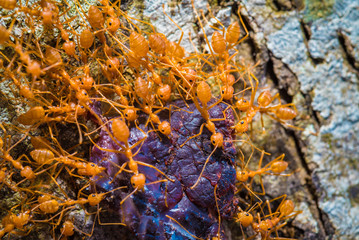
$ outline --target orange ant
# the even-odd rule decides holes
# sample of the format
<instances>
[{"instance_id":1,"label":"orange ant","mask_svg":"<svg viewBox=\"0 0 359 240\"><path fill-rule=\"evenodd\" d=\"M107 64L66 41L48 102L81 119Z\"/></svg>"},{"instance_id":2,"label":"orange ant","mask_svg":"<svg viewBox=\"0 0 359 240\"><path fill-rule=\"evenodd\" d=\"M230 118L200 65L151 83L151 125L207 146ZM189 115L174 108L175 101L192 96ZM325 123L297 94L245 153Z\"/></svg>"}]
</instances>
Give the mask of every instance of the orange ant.
<instances>
[{"instance_id":1,"label":"orange ant","mask_svg":"<svg viewBox=\"0 0 359 240\"><path fill-rule=\"evenodd\" d=\"M260 198L257 197L259 196L254 195L261 201L259 202L257 202L251 206L246 202L245 203L250 206L245 210L243 210L239 207L237 208L239 212L235 218L235 221L240 223L240 227L243 235L244 236L243 226L245 228L246 228L253 224L253 220L254 220L252 212L257 208L261 206L262 202ZM252 194L254 194L253 192Z\"/></svg>"},{"instance_id":2,"label":"orange ant","mask_svg":"<svg viewBox=\"0 0 359 240\"><path fill-rule=\"evenodd\" d=\"M16 160L10 155L10 151L20 143L27 137L27 133L18 141L10 147L11 143L11 138L7 133L7 132L2 123L0 123L0 127L3 131L5 138L3 141L2 138L0 144L1 149L0 150L2 154L2 158L6 161L12 164L13 167L21 171L21 176L23 176L30 180L32 180L33 179L35 175L31 168L31 167L28 166L24 167L20 161L21 158L25 156L26 155L22 155L17 159Z\"/></svg>"},{"instance_id":3,"label":"orange ant","mask_svg":"<svg viewBox=\"0 0 359 240\"><path fill-rule=\"evenodd\" d=\"M85 114L85 108L83 105L72 103L68 104L64 102L64 106L55 107L53 106L48 106L49 109L47 110L40 106L33 107L23 114L20 115L17 120L20 123L24 125L32 125L33 129L44 123L55 122L61 122L65 121L67 122L76 123L79 130L80 140L80 144L82 141L82 137L79 124L76 116L81 116ZM58 116L51 117L48 115L52 113ZM62 116L57 114L61 114L66 112L66 116ZM81 97L83 100L86 96Z\"/></svg>"},{"instance_id":4,"label":"orange ant","mask_svg":"<svg viewBox=\"0 0 359 240\"><path fill-rule=\"evenodd\" d=\"M295 171L290 172L292 173L287 174L283 174L283 172L287 169L288 163L283 160L285 155L283 154L276 158L271 161L263 167L261 166L265 154L270 155L270 154L262 150L260 150L261 152L261 156L259 160L258 167L258 169L254 171L247 168L250 159L252 158L253 152L251 154L245 166L242 166L242 170L238 171L237 169L236 178L247 190L251 190L248 187L244 185L244 181L245 183L249 178L251 179L249 185L251 186L254 180L255 176L259 175L260 179L260 183L262 191L261 193L257 192L253 192L256 194L261 195L265 195L265 190L262 181L262 176L263 174L268 175L287 176L291 176Z\"/></svg>"},{"instance_id":5,"label":"orange ant","mask_svg":"<svg viewBox=\"0 0 359 240\"><path fill-rule=\"evenodd\" d=\"M149 167L154 169L164 176L168 180L161 180L154 182L148 184L152 184L169 180L169 181L173 182L175 181L167 176L167 175L157 168L149 164L142 162L133 160L133 157L140 151L140 147L134 155L131 150L135 148L146 140L146 137L137 142L130 147L128 141L130 134L129 128L124 121L119 118L117 118L112 120L111 119L113 136L117 145L121 147L122 151L110 149L106 149L102 148L95 143L90 139L94 144L97 148L103 151L107 151L117 153L124 153L129 160L129 161L124 163L122 166L118 166L121 169L115 174L111 183L115 180L117 175L124 171L128 171L124 169L128 165L130 170L133 174L130 181L134 189L135 190L121 201L121 204L128 198L133 194L139 190L143 190L145 185L146 179L145 175L143 173L139 173L138 169L138 165ZM115 163L111 162L114 164L117 166ZM143 131L139 128L142 132Z\"/></svg>"},{"instance_id":6,"label":"orange ant","mask_svg":"<svg viewBox=\"0 0 359 240\"><path fill-rule=\"evenodd\" d=\"M0 2L0 6L5 9L7 10L11 10L15 9L16 5L17 5L16 2L18 1L14 0L1 0Z\"/></svg>"},{"instance_id":7,"label":"orange ant","mask_svg":"<svg viewBox=\"0 0 359 240\"><path fill-rule=\"evenodd\" d=\"M193 97L193 101L197 109L200 113L201 113L202 117L207 121L201 125L199 133L189 138L183 143L182 143L180 147L183 147L187 141L191 139L201 135L203 130L204 125L212 134L211 139L212 144L216 147L222 147L223 141L223 135L220 133L216 132L215 125L212 121L222 121L226 119L225 112L227 109L223 110L224 116L224 117L220 119L210 119L209 113L208 110L210 109L219 103L220 102L217 102L208 107L207 105L209 101L210 101L212 97L211 90L209 86L205 81L201 81L198 85L196 91L196 95L200 101L201 103L201 107L199 104L197 99Z\"/></svg>"},{"instance_id":8,"label":"orange ant","mask_svg":"<svg viewBox=\"0 0 359 240\"><path fill-rule=\"evenodd\" d=\"M74 169L77 169L78 174L82 176L89 176L93 177L99 175L105 168L99 166L94 163L85 162L81 159L73 156L75 153L70 155L63 150L59 144L56 139L52 139L59 145L60 153L56 150L45 141L42 139L37 138L37 139L33 141L38 141L40 146L34 150L30 152L31 157L41 166L50 164L56 160L56 164L52 167L54 167L60 163L61 163ZM76 176L72 172L68 170L69 174ZM59 156L55 157L54 153ZM58 177L55 175L55 179ZM60 170L58 174L62 171ZM31 138L34 139L36 138Z\"/></svg>"},{"instance_id":9,"label":"orange ant","mask_svg":"<svg viewBox=\"0 0 359 240\"><path fill-rule=\"evenodd\" d=\"M0 230L0 238L2 238L5 234L9 234L8 236L10 237L10 233L11 234L21 235L16 231L14 230L15 228L20 230L24 230L24 225L28 224L31 218L30 211L27 211L16 214L12 214L5 217L2 221L4 228ZM31 227L30 229L25 235L29 234L31 230Z\"/></svg>"},{"instance_id":10,"label":"orange ant","mask_svg":"<svg viewBox=\"0 0 359 240\"><path fill-rule=\"evenodd\" d=\"M285 220L289 218L295 217L297 215L301 213L301 211L294 211L294 205L293 201L289 200L285 200L287 195L285 195L278 197L266 202L267 208L268 206L269 215L266 216L264 220L261 220L259 212L257 216L258 223L253 222L252 227L255 232L260 234L262 239L272 239L270 236L272 232L276 232L276 239L283 239L279 238L277 230L281 228L286 225L286 222L282 223L283 224L278 225L280 221ZM273 214L269 203L281 198L283 198L278 208ZM266 218L268 216L271 218Z\"/></svg>"},{"instance_id":11,"label":"orange ant","mask_svg":"<svg viewBox=\"0 0 359 240\"><path fill-rule=\"evenodd\" d=\"M229 64L238 53L237 49L233 55L229 56L228 50L232 49L236 45L245 40L249 36L248 31L246 27L243 22L242 18L239 12L240 8L238 10L238 15L245 31L246 35L239 39L240 33L240 28L239 23L235 22L230 25L227 30L226 39L224 38L225 32L225 28L221 22L215 17L213 15L210 9L208 8L211 14L217 22L222 28L221 30L213 26L209 26L217 30L213 33L211 41L211 46L199 16L192 0L192 6L195 14L203 32L208 47L215 64L208 61L201 56L199 56L203 61L211 66L216 69L213 75L217 78L218 75L224 85L221 88L221 98L225 100L232 100L234 95L234 91L233 84L238 81L234 81L233 76L230 72L232 68L240 72L243 70L243 66L239 69L234 65ZM202 10L200 11L204 20L208 22ZM224 64L217 62L223 58ZM218 54L218 59L215 54L215 53ZM222 31L222 33L218 32Z\"/></svg>"},{"instance_id":12,"label":"orange ant","mask_svg":"<svg viewBox=\"0 0 359 240\"><path fill-rule=\"evenodd\" d=\"M217 31L213 33L211 41L211 45L209 41L198 13L194 5L194 1L192 0L192 6L195 14L199 23L204 34L205 39L211 53L211 55L217 66L219 66L221 74L225 68L226 70L228 63L238 54L237 50L233 55L229 57L228 50L231 49L238 44L246 39L249 35L248 31L244 23L240 14L240 8L238 8L238 14L241 23L245 31L245 36L239 39L240 33L240 27L237 21L233 23L227 28L226 38L224 38L225 32L225 28L221 22L213 15L209 7L208 8L210 13L216 21L222 28L221 30L211 25L209 26ZM223 58L225 63L223 69L223 65L218 63L217 59L214 53L217 53L219 58ZM204 20L208 23L207 19L204 15L203 10L200 10L202 16ZM218 32L222 30L222 33ZM209 64L213 66L215 65Z\"/></svg>"},{"instance_id":13,"label":"orange ant","mask_svg":"<svg viewBox=\"0 0 359 240\"><path fill-rule=\"evenodd\" d=\"M270 91L266 90L260 93L257 99L258 106L254 105L255 96L257 92L259 81L251 72L248 67L247 71L252 91L251 98L249 102L244 98L237 100L235 104L236 108L241 111L246 112L246 116L240 120L242 126L238 126L238 131L245 132L248 128L248 124L253 122L252 121L258 111L261 115L261 123L264 132L264 127L262 115L266 114L273 119L279 122L283 125L295 129L302 130L302 129L286 123L285 121L294 119L297 115L297 111L295 105L292 103L282 105L279 93L278 93L273 96L271 95ZM276 99L278 100L278 104L273 106L269 105ZM252 78L255 80L256 84L253 86Z\"/></svg>"}]
</instances>

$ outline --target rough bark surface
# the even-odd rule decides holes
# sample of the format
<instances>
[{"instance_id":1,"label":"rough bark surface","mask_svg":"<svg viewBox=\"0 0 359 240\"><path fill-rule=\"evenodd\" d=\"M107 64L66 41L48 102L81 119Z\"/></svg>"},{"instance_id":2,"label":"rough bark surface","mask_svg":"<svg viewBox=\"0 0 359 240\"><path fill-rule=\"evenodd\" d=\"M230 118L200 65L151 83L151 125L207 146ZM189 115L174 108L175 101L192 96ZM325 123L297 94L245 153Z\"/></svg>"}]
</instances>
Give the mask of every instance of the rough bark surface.
<instances>
[{"instance_id":1,"label":"rough bark surface","mask_svg":"<svg viewBox=\"0 0 359 240\"><path fill-rule=\"evenodd\" d=\"M224 26L228 26L232 20L238 20L236 14L238 7L242 6L241 13L250 32L249 39L238 46L240 58L245 59L246 64L253 65L259 62L255 70L262 87L267 86L275 87L286 102L294 101L300 113L295 125L305 128L304 132L288 130L278 124L266 129L266 133L255 140L272 154L284 152L293 169L299 168L300 172L288 178L282 179L267 177L264 182L268 195L273 197L285 193L295 200L297 205L303 212L291 224L287 231L294 231L297 238L304 239L355 239L359 237L359 225L357 216L359 211L358 198L359 181L357 177L359 173L357 160L358 155L355 147L358 143L359 125L359 95L358 91L359 59L359 32L357 26L359 22L359 3L355 1L333 1L277 0L258 0L254 1L227 1L209 2L211 9ZM185 14L191 11L190 1L181 1L169 6L173 18L184 30L186 40L189 31L195 38L197 44L204 46L203 31L192 15ZM147 0L143 3L144 9L143 13L154 25L158 30L175 39L180 36L180 30L169 24L159 9L163 2ZM197 7L203 9L211 24L216 22L208 13L205 1L196 1ZM235 234L241 230L232 229L232 239L241 239ZM213 30L205 25L206 35L211 36ZM192 49L191 44L185 49ZM288 238L293 233L287 232ZM184 40L183 45L189 44Z\"/></svg>"},{"instance_id":2,"label":"rough bark surface","mask_svg":"<svg viewBox=\"0 0 359 240\"><path fill-rule=\"evenodd\" d=\"M356 148L359 142L359 27L359 2L355 0L329 0L324 2L315 0L269 0L201 1L195 3L197 9L202 9L211 24L217 23L208 10L207 5L226 28L233 21L238 21L237 10L241 6L240 12L249 31L249 38L238 46L238 59L242 59L248 67L256 65L255 73L260 82L260 87L275 87L285 102L295 102L299 113L294 125L304 128L304 131L294 131L265 118L266 134L256 134L256 143L275 156L285 152L291 170L301 170L287 178L274 178L268 175L263 180L267 195L273 198L286 193L296 204L296 208L304 211L279 234L283 236L304 239L359 239L359 173L358 154ZM162 3L165 10L182 29L184 34L181 44L189 52L205 48L204 30L209 37L214 30L208 26L201 29L193 13L190 0L176 1L154 0L122 1L122 8L138 18L151 22L158 31L165 34L170 41L180 39L181 31L163 14ZM101 226L95 229L92 239L134 239L125 228L116 226ZM22 103L14 104L8 100L0 99L0 122L11 122L25 110ZM226 232L230 239L243 239L239 225L228 221ZM24 239L50 239L51 235L45 234L52 229L43 229L35 235L24 236ZM0 94L5 93L11 96L8 86L8 81L0 82ZM6 208L15 196L1 202L1 207ZM92 221L77 223L91 229ZM84 219L85 212L79 210L77 219ZM188 33L192 33L193 45L189 40ZM87 1L92 4L98 1Z\"/></svg>"}]
</instances>

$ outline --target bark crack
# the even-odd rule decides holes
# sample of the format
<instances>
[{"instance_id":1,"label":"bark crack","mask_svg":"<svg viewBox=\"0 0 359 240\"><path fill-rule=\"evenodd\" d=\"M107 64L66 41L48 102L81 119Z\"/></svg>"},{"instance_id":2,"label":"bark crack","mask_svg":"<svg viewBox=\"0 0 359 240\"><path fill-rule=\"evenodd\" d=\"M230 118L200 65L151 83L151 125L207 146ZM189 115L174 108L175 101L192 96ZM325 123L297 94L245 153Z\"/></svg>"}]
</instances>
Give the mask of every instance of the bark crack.
<instances>
[{"instance_id":1,"label":"bark crack","mask_svg":"<svg viewBox=\"0 0 359 240\"><path fill-rule=\"evenodd\" d=\"M302 150L303 147L305 147L305 144L296 133L292 130L285 129L288 136L292 138L295 144L295 148L301 164L306 174L306 188L310 194L312 199L315 203L315 208L317 212L319 223L320 228L322 231L323 237L332 236L336 230L330 222L329 218L325 212L319 207L319 199L316 190L315 186L312 181L312 177L313 171L309 167L305 158L305 154ZM267 70L271 79L276 87L280 93L281 97L288 102L292 102L293 98L288 92L287 89L283 88L279 89L279 79L274 70L273 61L271 57L274 55L268 50L270 57L267 63ZM314 119L320 127L320 121L318 117L316 112L310 107ZM307 102L308 106L311 106L311 98L305 98ZM298 81L297 77L291 70L296 81ZM283 63L289 70L291 69ZM307 95L301 92L303 96Z\"/></svg>"},{"instance_id":2,"label":"bark crack","mask_svg":"<svg viewBox=\"0 0 359 240\"><path fill-rule=\"evenodd\" d=\"M354 49L347 35L341 30L340 29L337 33L338 37L338 40L343 52L343 57L348 63L352 69L353 70L357 73L358 76L359 72L359 61L356 60L354 54Z\"/></svg>"},{"instance_id":3,"label":"bark crack","mask_svg":"<svg viewBox=\"0 0 359 240\"><path fill-rule=\"evenodd\" d=\"M309 43L311 36L311 31L309 26L301 19L300 22L300 27L303 34L303 38L305 46L307 50L307 55L314 65L316 65L320 64L324 62L324 60L323 58L319 58L313 57L310 51L309 47Z\"/></svg>"}]
</instances>

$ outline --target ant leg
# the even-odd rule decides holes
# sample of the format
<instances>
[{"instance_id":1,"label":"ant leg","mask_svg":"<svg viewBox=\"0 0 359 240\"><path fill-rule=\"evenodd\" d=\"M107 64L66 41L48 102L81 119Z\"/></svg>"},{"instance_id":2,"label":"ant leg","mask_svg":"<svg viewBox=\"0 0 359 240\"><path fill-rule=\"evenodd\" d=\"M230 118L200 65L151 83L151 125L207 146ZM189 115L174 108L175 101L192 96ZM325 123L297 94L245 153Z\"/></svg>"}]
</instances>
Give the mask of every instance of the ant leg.
<instances>
[{"instance_id":1,"label":"ant leg","mask_svg":"<svg viewBox=\"0 0 359 240\"><path fill-rule=\"evenodd\" d=\"M238 7L238 9L237 13L240 19L240 21L246 33L245 36L240 39L234 44L232 45L235 46L237 45L246 39L249 35L249 33L247 29L246 25L245 25L240 13L241 7Z\"/></svg>"},{"instance_id":2,"label":"ant leg","mask_svg":"<svg viewBox=\"0 0 359 240\"><path fill-rule=\"evenodd\" d=\"M263 114L260 114L260 119L262 128L262 132L264 135L266 131L265 130L263 118Z\"/></svg>"},{"instance_id":3,"label":"ant leg","mask_svg":"<svg viewBox=\"0 0 359 240\"><path fill-rule=\"evenodd\" d=\"M174 110L173 111L173 112L178 111L184 111L191 114L194 112L186 110L174 105L170 104L169 108L165 107L162 109L168 109L171 114L172 108L173 107L178 109Z\"/></svg>"},{"instance_id":4,"label":"ant leg","mask_svg":"<svg viewBox=\"0 0 359 240\"><path fill-rule=\"evenodd\" d=\"M167 190L168 192L167 187L167 183L166 181L165 188L165 205L168 209L167 196ZM0 189L1 191L1 187Z\"/></svg>"},{"instance_id":5,"label":"ant leg","mask_svg":"<svg viewBox=\"0 0 359 240\"><path fill-rule=\"evenodd\" d=\"M180 145L180 148L182 148L188 141L201 135L203 130L203 128L205 124L206 123L203 123L200 128L200 129L199 133L188 138L184 143Z\"/></svg>"},{"instance_id":6,"label":"ant leg","mask_svg":"<svg viewBox=\"0 0 359 240\"><path fill-rule=\"evenodd\" d=\"M113 180L108 183L111 184L112 184L115 179L116 179L117 175L119 175L124 169L125 171L124 167L125 168L128 163L129 162L125 162L120 168L120 170L114 175Z\"/></svg>"},{"instance_id":7,"label":"ant leg","mask_svg":"<svg viewBox=\"0 0 359 240\"><path fill-rule=\"evenodd\" d=\"M238 55L239 51L237 49L233 49L235 50L235 54L234 52L230 57L226 59L226 64L228 64L232 59L233 58L237 55Z\"/></svg>"},{"instance_id":8,"label":"ant leg","mask_svg":"<svg viewBox=\"0 0 359 240\"><path fill-rule=\"evenodd\" d=\"M146 186L155 184L169 181L166 179L162 179L160 180L159 180L145 184Z\"/></svg>"},{"instance_id":9,"label":"ant leg","mask_svg":"<svg viewBox=\"0 0 359 240\"><path fill-rule=\"evenodd\" d=\"M101 222L100 217L100 212L102 209L103 208L98 208L97 212L98 216L98 223L101 225L106 225L104 226L109 225L118 225L127 226L127 225L123 223L118 223L120 222L116 223L105 223Z\"/></svg>"},{"instance_id":10,"label":"ant leg","mask_svg":"<svg viewBox=\"0 0 359 240\"><path fill-rule=\"evenodd\" d=\"M79 144L82 144L83 140L81 129L77 119L78 108L76 107L75 113L76 125L78 130L79 136ZM77 106L79 106L78 104Z\"/></svg>"},{"instance_id":11,"label":"ant leg","mask_svg":"<svg viewBox=\"0 0 359 240\"><path fill-rule=\"evenodd\" d=\"M174 182L176 181L170 178L163 172L157 168L151 165L152 164L143 163L145 162L135 161L137 164L148 167L152 168L156 170L160 173L166 178L170 181L173 182Z\"/></svg>"},{"instance_id":12,"label":"ant leg","mask_svg":"<svg viewBox=\"0 0 359 240\"><path fill-rule=\"evenodd\" d=\"M189 188L193 190L198 184L199 183L201 178L206 166L210 159L210 158L212 155L216 150L218 146L217 144L214 149L211 153L206 160L201 172L195 184Z\"/></svg>"},{"instance_id":13,"label":"ant leg","mask_svg":"<svg viewBox=\"0 0 359 240\"><path fill-rule=\"evenodd\" d=\"M196 236L192 234L183 226L176 220L170 216L169 215L165 215L166 217L170 219L176 223L181 227L192 237L199 240L204 240L204 239L196 237Z\"/></svg>"},{"instance_id":14,"label":"ant leg","mask_svg":"<svg viewBox=\"0 0 359 240\"><path fill-rule=\"evenodd\" d=\"M120 202L120 206L121 205L132 195L136 192L137 192L138 188L139 187L136 188L128 195Z\"/></svg>"},{"instance_id":15,"label":"ant leg","mask_svg":"<svg viewBox=\"0 0 359 240\"><path fill-rule=\"evenodd\" d=\"M292 107L293 109L296 113L298 112L295 104L294 103L290 103L282 105L281 104L279 99L279 104L276 105L271 107L268 107L268 110L265 112L269 112L274 113L274 110L277 110L278 108L285 107Z\"/></svg>"},{"instance_id":16,"label":"ant leg","mask_svg":"<svg viewBox=\"0 0 359 240\"><path fill-rule=\"evenodd\" d=\"M156 33L156 31L153 25L148 22L143 21L139 19L137 19L133 17L127 15L128 18L133 20L137 21L146 25L149 25L152 29L153 32ZM139 27L138 29L140 30Z\"/></svg>"},{"instance_id":17,"label":"ant leg","mask_svg":"<svg viewBox=\"0 0 359 240\"><path fill-rule=\"evenodd\" d=\"M245 236L245 234L243 230L242 224L240 224L240 227L242 234L244 240L247 240Z\"/></svg>"},{"instance_id":18,"label":"ant leg","mask_svg":"<svg viewBox=\"0 0 359 240\"><path fill-rule=\"evenodd\" d=\"M214 191L215 201L218 214L218 228L217 237L221 238L220 237L220 232L221 220L221 216L218 204L217 194L216 194L218 183L216 186L215 184Z\"/></svg>"},{"instance_id":19,"label":"ant leg","mask_svg":"<svg viewBox=\"0 0 359 240\"><path fill-rule=\"evenodd\" d=\"M260 161L259 159L258 165L258 169L262 169L262 167L261 167L264 156L265 151L263 150L261 154Z\"/></svg>"},{"instance_id":20,"label":"ant leg","mask_svg":"<svg viewBox=\"0 0 359 240\"><path fill-rule=\"evenodd\" d=\"M191 32L188 33L189 41L190 41L192 46L195 51L195 54L194 55L187 58L185 59L188 60L189 60L196 57L197 58L202 60L203 61L202 66L198 69L202 69L203 68L205 64L207 64L213 67L214 67L216 66L205 58L205 54L204 53L200 54L199 54L196 46L193 42L191 36Z\"/></svg>"},{"instance_id":21,"label":"ant leg","mask_svg":"<svg viewBox=\"0 0 359 240\"><path fill-rule=\"evenodd\" d=\"M222 28L222 30L213 26L210 25L210 27L218 31L222 31L222 35L225 36L225 28L223 24L215 17L210 8L209 4L207 4L207 8L209 12L212 16ZM204 18L208 25L209 25L209 24L203 12L203 10L201 10L201 14L203 18Z\"/></svg>"},{"instance_id":22,"label":"ant leg","mask_svg":"<svg viewBox=\"0 0 359 240\"><path fill-rule=\"evenodd\" d=\"M139 149L135 152L136 153L132 155L135 156L137 155L148 136L147 137L147 133L145 133L142 129L138 127L137 123L135 121L136 128L140 130L145 136L145 137L138 141L128 149L132 149L138 146L139 145L140 145Z\"/></svg>"},{"instance_id":23,"label":"ant leg","mask_svg":"<svg viewBox=\"0 0 359 240\"><path fill-rule=\"evenodd\" d=\"M297 127L293 125L289 124L278 118L269 114L267 114L268 116L274 120L275 120L282 124L283 126L291 128L296 130L303 131L304 131L304 129L299 127Z\"/></svg>"},{"instance_id":24,"label":"ant leg","mask_svg":"<svg viewBox=\"0 0 359 240\"><path fill-rule=\"evenodd\" d=\"M284 194L280 196L272 199L270 200L269 201L269 202L273 202L279 199L282 199L277 209L276 208L276 212L279 212L279 210L283 204L287 197L287 194Z\"/></svg>"},{"instance_id":25,"label":"ant leg","mask_svg":"<svg viewBox=\"0 0 359 240\"><path fill-rule=\"evenodd\" d=\"M112 101L110 101L99 91L97 91L102 97L104 100L106 102L118 113L120 114L123 119L124 119L124 117L121 111L116 108L111 102Z\"/></svg>"},{"instance_id":26,"label":"ant leg","mask_svg":"<svg viewBox=\"0 0 359 240\"><path fill-rule=\"evenodd\" d=\"M118 150L112 149L106 149L101 147L97 144L95 143L93 139L89 136L88 137L92 144L94 144L95 147L102 151L116 153L123 153L123 152ZM122 145L121 148L123 149L125 149L125 147L122 148Z\"/></svg>"},{"instance_id":27,"label":"ant leg","mask_svg":"<svg viewBox=\"0 0 359 240\"><path fill-rule=\"evenodd\" d=\"M170 17L168 15L165 11L164 4L162 4L163 13L170 19L170 21L174 23L179 30L181 31L181 35L179 40L178 40L177 44L180 44L182 40L184 33L181 27Z\"/></svg>"},{"instance_id":28,"label":"ant leg","mask_svg":"<svg viewBox=\"0 0 359 240\"><path fill-rule=\"evenodd\" d=\"M262 179L262 175L259 175L259 178L261 189L262 192L258 192L252 191L256 194L259 195L264 196L266 193L263 183ZM254 177L253 177L250 182L251 187L252 186L254 179Z\"/></svg>"},{"instance_id":29,"label":"ant leg","mask_svg":"<svg viewBox=\"0 0 359 240\"><path fill-rule=\"evenodd\" d=\"M194 5L194 0L191 0L192 6L195 14L202 30L208 47L210 51L212 56L216 63L218 66L218 64L212 49L211 46L211 45L205 32L205 30L202 23L197 11Z\"/></svg>"},{"instance_id":30,"label":"ant leg","mask_svg":"<svg viewBox=\"0 0 359 240\"><path fill-rule=\"evenodd\" d=\"M258 195L247 186L243 183L242 184L246 190L250 192L252 196L253 196L259 200L259 204L258 202L255 203L259 206L257 207L256 208L257 208L261 206L263 202L259 197L260 196L256 196ZM254 210L255 208L251 209ZM252 208L254 205L251 207Z\"/></svg>"},{"instance_id":31,"label":"ant leg","mask_svg":"<svg viewBox=\"0 0 359 240\"><path fill-rule=\"evenodd\" d=\"M281 106L282 105L281 102L280 95L281 94L277 93L271 98L271 102L273 102L276 98L278 100L278 104L276 105Z\"/></svg>"},{"instance_id":32,"label":"ant leg","mask_svg":"<svg viewBox=\"0 0 359 240\"><path fill-rule=\"evenodd\" d=\"M227 104L229 105L222 111L223 115L223 118L209 119L213 122L214 121L225 121L227 119L226 112L230 107L231 109L231 105Z\"/></svg>"},{"instance_id":33,"label":"ant leg","mask_svg":"<svg viewBox=\"0 0 359 240\"><path fill-rule=\"evenodd\" d=\"M32 163L32 162L27 155L23 154L19 157L18 157L16 161L19 161L23 159L21 158L25 158L26 159L28 163Z\"/></svg>"},{"instance_id":34,"label":"ant leg","mask_svg":"<svg viewBox=\"0 0 359 240\"><path fill-rule=\"evenodd\" d=\"M284 159L285 155L284 153L282 154L276 158L271 161L262 168L267 168L272 164L275 162L280 161L282 161Z\"/></svg>"}]
</instances>

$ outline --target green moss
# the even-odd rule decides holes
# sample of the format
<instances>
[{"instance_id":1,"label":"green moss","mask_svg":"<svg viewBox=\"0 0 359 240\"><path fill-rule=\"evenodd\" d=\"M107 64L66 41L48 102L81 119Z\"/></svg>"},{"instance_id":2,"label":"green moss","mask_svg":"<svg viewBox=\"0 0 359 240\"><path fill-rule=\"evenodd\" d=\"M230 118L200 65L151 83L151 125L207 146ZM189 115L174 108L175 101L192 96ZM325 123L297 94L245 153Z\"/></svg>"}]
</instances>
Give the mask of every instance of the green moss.
<instances>
[{"instance_id":1,"label":"green moss","mask_svg":"<svg viewBox=\"0 0 359 240\"><path fill-rule=\"evenodd\" d=\"M321 137L321 141L322 141L329 144L330 149L331 148L333 144L333 135L330 133L324 133L326 134L322 134Z\"/></svg>"},{"instance_id":2,"label":"green moss","mask_svg":"<svg viewBox=\"0 0 359 240\"><path fill-rule=\"evenodd\" d=\"M324 1L320 0L306 0L305 2L304 21L307 22L313 21L320 18L324 18L331 14L333 10L333 6L335 2L335 0L328 0Z\"/></svg>"}]
</instances>

